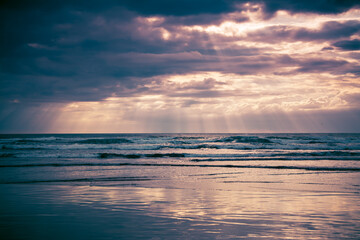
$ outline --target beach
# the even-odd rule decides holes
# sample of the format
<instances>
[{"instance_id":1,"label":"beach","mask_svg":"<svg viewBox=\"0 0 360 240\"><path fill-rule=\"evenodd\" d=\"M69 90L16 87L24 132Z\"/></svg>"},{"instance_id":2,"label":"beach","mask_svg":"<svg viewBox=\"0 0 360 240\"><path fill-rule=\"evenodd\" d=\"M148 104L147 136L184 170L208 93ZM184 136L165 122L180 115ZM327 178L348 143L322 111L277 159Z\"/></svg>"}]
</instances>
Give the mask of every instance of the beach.
<instances>
[{"instance_id":1,"label":"beach","mask_svg":"<svg viewBox=\"0 0 360 240\"><path fill-rule=\"evenodd\" d=\"M360 134L113 134L103 135L75 134L51 135L1 135L0 182L0 230L5 239L202 239L360 239L360 163Z\"/></svg>"}]
</instances>

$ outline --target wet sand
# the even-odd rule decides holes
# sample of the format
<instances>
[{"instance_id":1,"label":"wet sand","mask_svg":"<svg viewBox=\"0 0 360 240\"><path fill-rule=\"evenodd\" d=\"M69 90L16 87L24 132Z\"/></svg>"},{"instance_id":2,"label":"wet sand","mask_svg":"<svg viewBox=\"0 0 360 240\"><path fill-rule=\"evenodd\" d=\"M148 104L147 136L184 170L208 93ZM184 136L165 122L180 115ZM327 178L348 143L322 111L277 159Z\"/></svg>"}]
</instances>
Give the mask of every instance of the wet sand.
<instances>
[{"instance_id":1,"label":"wet sand","mask_svg":"<svg viewBox=\"0 0 360 240\"><path fill-rule=\"evenodd\" d=\"M14 183L0 184L1 197L0 218L0 230L5 239L240 239L356 239L360 238L359 173L326 172L280 169L252 169L202 168L150 167L139 169L133 166L123 166L116 168L96 170L106 175L114 171L120 173L133 172L134 178L124 178L105 181L81 181ZM82 169L85 176L89 168ZM45 172L52 171L49 167Z\"/></svg>"}]
</instances>

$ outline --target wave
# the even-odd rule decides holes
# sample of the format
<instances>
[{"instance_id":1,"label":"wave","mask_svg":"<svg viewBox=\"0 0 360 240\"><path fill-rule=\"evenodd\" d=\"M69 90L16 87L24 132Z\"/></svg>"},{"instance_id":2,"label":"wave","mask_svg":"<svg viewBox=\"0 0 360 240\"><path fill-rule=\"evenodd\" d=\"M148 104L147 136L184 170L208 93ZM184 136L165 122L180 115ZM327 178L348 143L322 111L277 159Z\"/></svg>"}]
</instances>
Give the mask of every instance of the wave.
<instances>
[{"instance_id":1,"label":"wave","mask_svg":"<svg viewBox=\"0 0 360 240\"><path fill-rule=\"evenodd\" d=\"M218 149L223 148L217 145L201 144L198 145L167 145L159 146L156 148L157 150L164 149Z\"/></svg>"},{"instance_id":2,"label":"wave","mask_svg":"<svg viewBox=\"0 0 360 240\"><path fill-rule=\"evenodd\" d=\"M107 153L99 153L98 156L98 158L124 158L135 159L140 158L144 156L150 158L154 158L171 157L185 157L185 154L179 153L164 153L144 154L125 154Z\"/></svg>"},{"instance_id":3,"label":"wave","mask_svg":"<svg viewBox=\"0 0 360 240\"><path fill-rule=\"evenodd\" d=\"M88 139L77 141L73 142L75 143L82 144L117 144L128 143L132 143L134 142L130 140L125 138L104 138L100 139Z\"/></svg>"},{"instance_id":4,"label":"wave","mask_svg":"<svg viewBox=\"0 0 360 240\"><path fill-rule=\"evenodd\" d=\"M137 154L124 154L108 153L99 153L98 156L98 158L128 158L132 159L141 158L141 155Z\"/></svg>"},{"instance_id":5,"label":"wave","mask_svg":"<svg viewBox=\"0 0 360 240\"><path fill-rule=\"evenodd\" d=\"M228 142L245 143L250 143L254 144L258 143L265 144L270 144L274 143L274 142L266 138L259 137L255 136L231 136L222 139L216 140L219 142Z\"/></svg>"},{"instance_id":6,"label":"wave","mask_svg":"<svg viewBox=\"0 0 360 240\"><path fill-rule=\"evenodd\" d=\"M296 158L276 157L271 157L265 156L267 157L251 157L237 158L239 157L233 158L224 158L216 159L212 158L194 159L189 160L192 162L216 162L235 161L233 162L240 161L238 162L245 161L340 161L344 160L349 161L360 161L360 158L353 158L355 157L347 158L313 158L309 157L305 158Z\"/></svg>"},{"instance_id":7,"label":"wave","mask_svg":"<svg viewBox=\"0 0 360 240\"><path fill-rule=\"evenodd\" d=\"M120 182L127 181L146 181L157 180L154 178L150 178L145 176L143 177L115 177L95 178L85 178L65 179L59 179L39 180L20 181L12 182L3 182L6 184L20 184L43 183L47 183L76 182L91 182L89 183L96 182L104 182L109 181L113 182L122 181Z\"/></svg>"},{"instance_id":8,"label":"wave","mask_svg":"<svg viewBox=\"0 0 360 240\"><path fill-rule=\"evenodd\" d=\"M174 140L200 140L205 138L203 137L202 137L196 136L197 137L190 136L180 136L176 137L173 137Z\"/></svg>"},{"instance_id":9,"label":"wave","mask_svg":"<svg viewBox=\"0 0 360 240\"><path fill-rule=\"evenodd\" d=\"M156 154L145 154L146 157L153 158L169 157L176 157L174 158L181 157L185 157L185 154L181 153L167 153L163 154L159 153L154 153Z\"/></svg>"},{"instance_id":10,"label":"wave","mask_svg":"<svg viewBox=\"0 0 360 240\"><path fill-rule=\"evenodd\" d=\"M185 164L178 164L156 163L46 163L42 164L20 164L4 165L0 165L0 168L28 167L72 167L87 166L91 167L108 166L148 166L153 167L151 166L160 167L158 166L165 167L188 167L221 168L238 168L244 169L248 168L253 169L251 168L260 169L282 169L287 170L291 169L295 170L318 171L341 171L356 172L360 172L360 168L354 167L315 167L309 166L288 166L284 165L276 166L270 166L248 165L232 165L228 164L224 165L207 165Z\"/></svg>"},{"instance_id":11,"label":"wave","mask_svg":"<svg viewBox=\"0 0 360 240\"><path fill-rule=\"evenodd\" d=\"M0 147L2 148L0 149L5 150L43 150L47 148L33 147L29 146L31 147L16 146L12 146L4 145Z\"/></svg>"},{"instance_id":12,"label":"wave","mask_svg":"<svg viewBox=\"0 0 360 240\"><path fill-rule=\"evenodd\" d=\"M192 148L195 149L204 149L202 148L211 149L219 149L219 146L215 145L201 144L202 145L197 145Z\"/></svg>"},{"instance_id":13,"label":"wave","mask_svg":"<svg viewBox=\"0 0 360 240\"><path fill-rule=\"evenodd\" d=\"M272 156L310 156L360 156L360 152L341 151L322 151L320 152L314 152L290 153L285 153L269 155Z\"/></svg>"},{"instance_id":14,"label":"wave","mask_svg":"<svg viewBox=\"0 0 360 240\"><path fill-rule=\"evenodd\" d=\"M2 139L2 143L3 142L10 144L21 145L26 144L30 144L45 143L58 140L58 138L54 137L40 137L38 138L24 138Z\"/></svg>"},{"instance_id":15,"label":"wave","mask_svg":"<svg viewBox=\"0 0 360 240\"><path fill-rule=\"evenodd\" d=\"M179 149L222 149L245 150L278 149L290 151L285 155L302 156L318 156L335 155L358 156L360 153L352 152L350 151L360 150L360 148L354 147L350 148L338 147L332 147L332 150L327 147L311 147L310 144L308 146L290 145L282 145L282 149L274 144L262 144L254 145L256 144L246 145L233 143L211 144L206 143L196 144L185 144L181 143L171 144L127 144L123 140L117 141L99 141L98 142L85 140L83 142L71 143L48 144L34 145L0 145L0 150L16 150L21 151L44 150L94 150L99 149L136 150L140 151L145 150ZM303 153L292 153L291 150L316 150L322 152L316 153L305 152ZM270 155L274 157L278 155ZM125 144L118 144L120 143L125 143ZM328 149L330 151L324 151ZM117 144L113 143L117 142Z\"/></svg>"},{"instance_id":16,"label":"wave","mask_svg":"<svg viewBox=\"0 0 360 240\"><path fill-rule=\"evenodd\" d=\"M21 140L17 140L12 143L16 144L20 144L35 143L39 143L44 141L39 140L25 139L19 139Z\"/></svg>"},{"instance_id":17,"label":"wave","mask_svg":"<svg viewBox=\"0 0 360 240\"><path fill-rule=\"evenodd\" d=\"M4 154L0 154L0 158L4 158L15 157L15 154L7 153L2 153Z\"/></svg>"},{"instance_id":18,"label":"wave","mask_svg":"<svg viewBox=\"0 0 360 240\"><path fill-rule=\"evenodd\" d=\"M269 136L266 138L271 139L275 139L286 140L290 140L293 138L282 136Z\"/></svg>"},{"instance_id":19,"label":"wave","mask_svg":"<svg viewBox=\"0 0 360 240\"><path fill-rule=\"evenodd\" d=\"M309 141L308 144L330 144L327 142L321 141L311 140L313 141Z\"/></svg>"}]
</instances>

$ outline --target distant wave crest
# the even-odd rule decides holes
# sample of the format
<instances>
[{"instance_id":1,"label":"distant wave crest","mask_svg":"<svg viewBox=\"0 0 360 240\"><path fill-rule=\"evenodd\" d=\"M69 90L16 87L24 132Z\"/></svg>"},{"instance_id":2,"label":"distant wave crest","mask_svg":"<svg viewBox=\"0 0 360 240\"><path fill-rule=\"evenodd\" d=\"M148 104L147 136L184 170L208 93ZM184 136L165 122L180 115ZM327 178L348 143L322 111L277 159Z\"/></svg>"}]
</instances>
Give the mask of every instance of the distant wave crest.
<instances>
[{"instance_id":1,"label":"distant wave crest","mask_svg":"<svg viewBox=\"0 0 360 240\"><path fill-rule=\"evenodd\" d=\"M98 156L98 158L122 158L135 159L140 158L144 156L150 158L154 158L171 157L185 157L185 154L179 153L161 153L147 154L141 155L143 154L125 154L107 153L99 153Z\"/></svg>"},{"instance_id":2,"label":"distant wave crest","mask_svg":"<svg viewBox=\"0 0 360 240\"><path fill-rule=\"evenodd\" d=\"M217 141L224 142L229 142L246 143L252 143L256 144L259 143L266 144L270 144L274 143L270 140L269 139L255 136L231 136L219 140Z\"/></svg>"},{"instance_id":3,"label":"distant wave crest","mask_svg":"<svg viewBox=\"0 0 360 240\"><path fill-rule=\"evenodd\" d=\"M9 153L2 153L4 154L0 154L0 158L6 158L11 157L15 157L15 154Z\"/></svg>"},{"instance_id":4,"label":"distant wave crest","mask_svg":"<svg viewBox=\"0 0 360 240\"><path fill-rule=\"evenodd\" d=\"M0 168L27 167L72 167L87 166L91 167L104 166L141 166L145 167L150 166L162 166L167 167L165 166L178 167L191 167L214 168L240 168L245 169L243 168L256 169L288 169L314 171L338 171L359 172L360 168L356 167L333 167L301 166L291 166L285 165L273 166L251 165L233 165L229 164L223 165L214 165L202 164L200 165L188 164L154 163L45 163L43 164L18 164L4 165L0 165Z\"/></svg>"},{"instance_id":5,"label":"distant wave crest","mask_svg":"<svg viewBox=\"0 0 360 240\"><path fill-rule=\"evenodd\" d=\"M130 140L125 138L106 138L98 139L94 138L96 139L87 139L79 141L74 142L80 144L117 144L128 143L132 143L134 142Z\"/></svg>"}]
</instances>

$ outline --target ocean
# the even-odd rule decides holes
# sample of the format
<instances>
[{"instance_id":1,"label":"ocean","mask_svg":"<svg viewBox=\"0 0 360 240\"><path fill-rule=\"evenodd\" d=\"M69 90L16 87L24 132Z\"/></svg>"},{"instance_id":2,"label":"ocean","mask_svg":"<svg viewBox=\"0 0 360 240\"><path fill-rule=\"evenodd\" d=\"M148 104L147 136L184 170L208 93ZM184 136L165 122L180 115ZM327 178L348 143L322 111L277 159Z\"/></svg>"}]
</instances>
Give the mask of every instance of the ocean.
<instances>
[{"instance_id":1,"label":"ocean","mask_svg":"<svg viewBox=\"0 0 360 240\"><path fill-rule=\"evenodd\" d=\"M41 134L11 135L0 135L0 232L4 239L360 239L360 134Z\"/></svg>"}]
</instances>

